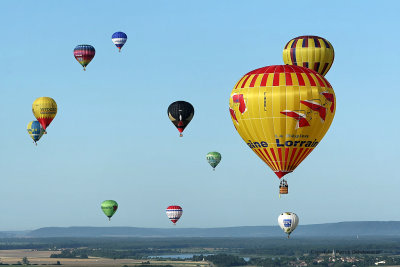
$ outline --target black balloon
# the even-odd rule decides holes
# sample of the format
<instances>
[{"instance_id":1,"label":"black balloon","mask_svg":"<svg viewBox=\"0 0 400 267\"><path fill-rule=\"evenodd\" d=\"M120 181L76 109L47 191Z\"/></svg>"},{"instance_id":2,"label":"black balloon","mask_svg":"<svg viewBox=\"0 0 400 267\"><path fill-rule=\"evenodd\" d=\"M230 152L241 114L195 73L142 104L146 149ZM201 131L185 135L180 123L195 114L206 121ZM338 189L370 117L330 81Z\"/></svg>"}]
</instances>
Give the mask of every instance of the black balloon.
<instances>
[{"instance_id":1,"label":"black balloon","mask_svg":"<svg viewBox=\"0 0 400 267\"><path fill-rule=\"evenodd\" d=\"M177 101L173 103L168 107L168 116L171 121L177 128L180 133L181 133L180 136L182 136L182 133L186 127L190 122L192 119L194 115L194 110L193 106L189 103L185 101Z\"/></svg>"}]
</instances>

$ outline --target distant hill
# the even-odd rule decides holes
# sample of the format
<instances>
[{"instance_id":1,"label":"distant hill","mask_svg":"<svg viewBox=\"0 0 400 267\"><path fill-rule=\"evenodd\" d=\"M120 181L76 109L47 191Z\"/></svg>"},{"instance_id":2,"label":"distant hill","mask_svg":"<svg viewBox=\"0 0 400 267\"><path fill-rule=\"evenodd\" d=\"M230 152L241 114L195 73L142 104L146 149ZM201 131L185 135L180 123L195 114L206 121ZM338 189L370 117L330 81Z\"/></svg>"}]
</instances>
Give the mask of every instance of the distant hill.
<instances>
[{"instance_id":1,"label":"distant hill","mask_svg":"<svg viewBox=\"0 0 400 267\"><path fill-rule=\"evenodd\" d=\"M32 231L1 231L0 234L0 238L11 238L24 236L31 232Z\"/></svg>"},{"instance_id":2,"label":"distant hill","mask_svg":"<svg viewBox=\"0 0 400 267\"><path fill-rule=\"evenodd\" d=\"M178 226L175 228L148 228L126 227L48 227L42 228L28 232L24 232L24 237L33 237L37 238L48 237L158 237L162 238L171 237L263 237L281 237L283 233L278 226L253 226L233 227L211 228L180 228ZM379 236L400 236L400 222L396 221L364 221L362 222L346 222L306 225L299 225L294 234L296 237L334 237Z\"/></svg>"}]
</instances>

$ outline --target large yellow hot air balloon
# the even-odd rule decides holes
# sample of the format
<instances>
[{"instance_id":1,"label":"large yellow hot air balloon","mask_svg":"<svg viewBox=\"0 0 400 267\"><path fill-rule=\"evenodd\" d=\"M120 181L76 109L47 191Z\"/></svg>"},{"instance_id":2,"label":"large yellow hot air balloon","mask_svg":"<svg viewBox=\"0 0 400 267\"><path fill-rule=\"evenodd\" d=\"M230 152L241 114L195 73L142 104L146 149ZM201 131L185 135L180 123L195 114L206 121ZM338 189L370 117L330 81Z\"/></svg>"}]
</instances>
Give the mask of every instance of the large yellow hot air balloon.
<instances>
[{"instance_id":1,"label":"large yellow hot air balloon","mask_svg":"<svg viewBox=\"0 0 400 267\"><path fill-rule=\"evenodd\" d=\"M250 72L243 76L235 86L232 91L229 102L231 118L236 129L246 143L276 174L280 178L294 170L314 149L319 143L331 125L335 112L335 94L329 82L317 72L304 67L285 65L263 67Z\"/></svg>"},{"instance_id":2,"label":"large yellow hot air balloon","mask_svg":"<svg viewBox=\"0 0 400 267\"><path fill-rule=\"evenodd\" d=\"M32 111L37 120L39 121L42 126L45 131L47 127L52 121L57 113L57 105L53 98L47 97L39 97L33 102L32 107Z\"/></svg>"},{"instance_id":3,"label":"large yellow hot air balloon","mask_svg":"<svg viewBox=\"0 0 400 267\"><path fill-rule=\"evenodd\" d=\"M315 71L319 73L324 76L326 75L334 61L334 50L332 44L324 38L316 36L301 36L293 39L288 42L285 47L283 51L283 59L284 63L290 65L294 65L306 67Z\"/></svg>"}]
</instances>

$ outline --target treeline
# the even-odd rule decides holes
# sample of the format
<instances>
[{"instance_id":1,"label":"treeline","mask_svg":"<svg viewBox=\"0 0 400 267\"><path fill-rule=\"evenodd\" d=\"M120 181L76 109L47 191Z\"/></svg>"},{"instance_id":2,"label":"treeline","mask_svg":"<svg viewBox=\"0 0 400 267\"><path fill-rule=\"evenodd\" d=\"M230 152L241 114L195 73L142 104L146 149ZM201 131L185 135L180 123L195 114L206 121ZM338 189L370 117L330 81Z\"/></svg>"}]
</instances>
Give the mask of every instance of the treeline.
<instances>
[{"instance_id":1,"label":"treeline","mask_svg":"<svg viewBox=\"0 0 400 267\"><path fill-rule=\"evenodd\" d=\"M62 249L61 253L57 253L51 254L50 258L88 258L88 256L95 257L99 257L117 259L140 259L147 258L147 256L155 254L163 254L176 253L176 250L162 249L157 250L151 249L145 249L123 250L105 249L99 248L97 249L82 248L78 249Z\"/></svg>"},{"instance_id":2,"label":"treeline","mask_svg":"<svg viewBox=\"0 0 400 267\"><path fill-rule=\"evenodd\" d=\"M249 265L262 266L290 266L290 262L296 261L296 257L281 257L277 258L273 257L275 258L251 258L249 262L248 263Z\"/></svg>"},{"instance_id":3,"label":"treeline","mask_svg":"<svg viewBox=\"0 0 400 267\"><path fill-rule=\"evenodd\" d=\"M247 265L247 262L242 258L234 255L222 254L218 254L216 255L211 255L205 256L201 255L197 256L193 256L193 260L196 261L202 261L203 259L211 262L215 265L220 266L242 266Z\"/></svg>"},{"instance_id":4,"label":"treeline","mask_svg":"<svg viewBox=\"0 0 400 267\"><path fill-rule=\"evenodd\" d=\"M99 250L77 249L67 249L58 254L51 254L50 258L88 258L88 256L104 257L117 259L120 258L129 258L140 259L147 258L144 255L146 250L141 251L140 253L132 251ZM260 263L263 261L254 261L252 260L248 262L245 261L244 258L234 255L222 254L218 254L214 255L210 255L202 256L204 255L197 256L193 256L193 261L200 261L204 260L212 262L215 266L244 266L249 264L254 265L253 263ZM141 265L146 266L145 263Z\"/></svg>"},{"instance_id":5,"label":"treeline","mask_svg":"<svg viewBox=\"0 0 400 267\"><path fill-rule=\"evenodd\" d=\"M176 250L164 249L159 249L155 250L150 248L148 249L135 249L125 250L103 249L99 249L85 250L87 251L85 252L89 254L89 256L98 257L102 257L116 259L124 259L128 258L133 259L141 259L145 258L150 255L163 254L171 254L176 253Z\"/></svg>"},{"instance_id":6,"label":"treeline","mask_svg":"<svg viewBox=\"0 0 400 267\"><path fill-rule=\"evenodd\" d=\"M50 258L77 258L86 259L88 258L88 254L79 250L73 250L65 249L67 250L62 250L60 254L52 254L51 253Z\"/></svg>"},{"instance_id":7,"label":"treeline","mask_svg":"<svg viewBox=\"0 0 400 267\"><path fill-rule=\"evenodd\" d=\"M204 254L209 253L205 248L215 249L219 253L242 255L252 255L256 256L275 255L283 257L300 256L304 254L311 254L316 255L327 252L320 252L334 249L338 251L348 251L353 254L358 254L353 251L367 251L367 254L400 254L400 238L364 239L348 239L338 238L324 239L316 238L312 239L296 238L295 236L289 240L282 238L110 238L39 238L7 239L0 239L0 249L26 249L49 250L58 250L62 249L79 250L86 249L86 254L95 256L111 258L138 258L147 256L171 254L179 254L183 251L186 253Z\"/></svg>"}]
</instances>

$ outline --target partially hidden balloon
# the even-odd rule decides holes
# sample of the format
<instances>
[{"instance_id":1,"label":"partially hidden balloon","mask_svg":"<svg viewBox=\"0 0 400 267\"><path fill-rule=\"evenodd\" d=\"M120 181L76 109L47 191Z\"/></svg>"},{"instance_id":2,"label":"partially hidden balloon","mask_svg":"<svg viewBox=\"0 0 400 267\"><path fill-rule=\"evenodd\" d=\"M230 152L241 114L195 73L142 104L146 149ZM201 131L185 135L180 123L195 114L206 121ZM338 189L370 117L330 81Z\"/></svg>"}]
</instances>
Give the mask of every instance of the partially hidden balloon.
<instances>
[{"instance_id":1,"label":"partially hidden balloon","mask_svg":"<svg viewBox=\"0 0 400 267\"><path fill-rule=\"evenodd\" d=\"M112 36L112 41L119 50L119 52L121 52L121 48L123 47L127 40L127 35L123 32L115 32Z\"/></svg>"},{"instance_id":2,"label":"partially hidden balloon","mask_svg":"<svg viewBox=\"0 0 400 267\"><path fill-rule=\"evenodd\" d=\"M170 120L173 123L180 133L180 137L184 136L183 135L182 133L192 119L194 115L194 109L192 105L188 102L184 101L177 101L169 105L167 112Z\"/></svg>"},{"instance_id":3,"label":"partially hidden balloon","mask_svg":"<svg viewBox=\"0 0 400 267\"><path fill-rule=\"evenodd\" d=\"M174 205L167 207L166 212L167 216L174 225L176 224L176 223L181 217L183 213L183 211L181 207L177 205Z\"/></svg>"},{"instance_id":4,"label":"partially hidden balloon","mask_svg":"<svg viewBox=\"0 0 400 267\"><path fill-rule=\"evenodd\" d=\"M296 168L314 149L319 144L329 128L334 117L336 101L333 89L327 80L317 72L304 67L285 65L263 67L250 72L243 76L237 83L231 93L229 103L229 108L232 121L237 131L251 150L274 171L280 179L287 174L293 172Z\"/></svg>"},{"instance_id":5,"label":"partially hidden balloon","mask_svg":"<svg viewBox=\"0 0 400 267\"><path fill-rule=\"evenodd\" d=\"M301 36L293 39L288 42L285 47L283 51L283 60L285 64L291 65L295 65L305 67L313 70L319 73L324 76L328 72L332 65L334 60L334 49L331 43L327 40L321 37L315 36Z\"/></svg>"},{"instance_id":6,"label":"partially hidden balloon","mask_svg":"<svg viewBox=\"0 0 400 267\"><path fill-rule=\"evenodd\" d=\"M95 49L93 46L85 44L81 45L79 45L75 47L74 52L74 56L79 63L83 66L83 70L85 71L87 66L95 56Z\"/></svg>"},{"instance_id":7,"label":"partially hidden balloon","mask_svg":"<svg viewBox=\"0 0 400 267\"><path fill-rule=\"evenodd\" d=\"M48 127L55 117L57 113L57 105L53 98L47 97L39 97L33 102L32 107L32 111L35 117L39 122L43 128L46 134L46 128Z\"/></svg>"},{"instance_id":8,"label":"partially hidden balloon","mask_svg":"<svg viewBox=\"0 0 400 267\"><path fill-rule=\"evenodd\" d=\"M41 125L38 121L32 121L28 123L27 128L28 133L33 140L35 144L36 146L37 144L37 143L40 139L44 133L44 130Z\"/></svg>"},{"instance_id":9,"label":"partially hidden balloon","mask_svg":"<svg viewBox=\"0 0 400 267\"><path fill-rule=\"evenodd\" d=\"M113 215L114 215L118 208L118 205L116 201L112 200L106 200L101 203L101 208L104 213L109 219L110 220Z\"/></svg>"},{"instance_id":10,"label":"partially hidden balloon","mask_svg":"<svg viewBox=\"0 0 400 267\"><path fill-rule=\"evenodd\" d=\"M285 213L281 213L278 218L278 223L279 225L282 229L288 236L287 237L289 238L291 233L294 231L297 226L299 222L299 218L298 217L295 213L291 212L283 212Z\"/></svg>"},{"instance_id":11,"label":"partially hidden balloon","mask_svg":"<svg viewBox=\"0 0 400 267\"><path fill-rule=\"evenodd\" d=\"M221 159L222 158L220 153L218 152L209 152L206 156L206 158L208 162L213 168L214 171L216 167L219 163L220 163Z\"/></svg>"}]
</instances>

